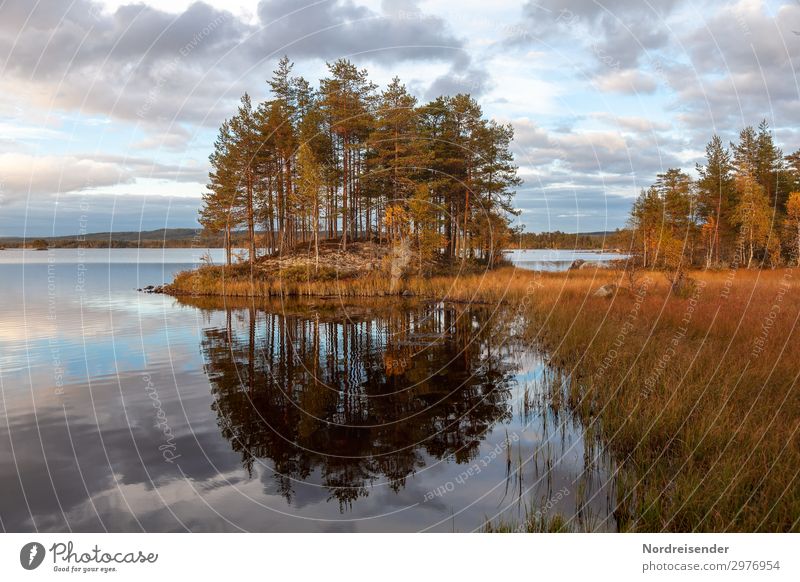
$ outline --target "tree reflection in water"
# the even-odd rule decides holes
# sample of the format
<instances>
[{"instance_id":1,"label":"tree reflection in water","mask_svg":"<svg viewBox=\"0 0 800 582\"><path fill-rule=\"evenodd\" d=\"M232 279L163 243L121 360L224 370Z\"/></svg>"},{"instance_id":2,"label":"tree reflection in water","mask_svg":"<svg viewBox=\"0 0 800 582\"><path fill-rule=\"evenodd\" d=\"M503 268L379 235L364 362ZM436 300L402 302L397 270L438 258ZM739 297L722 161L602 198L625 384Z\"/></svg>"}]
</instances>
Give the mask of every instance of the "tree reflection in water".
<instances>
[{"instance_id":1,"label":"tree reflection in water","mask_svg":"<svg viewBox=\"0 0 800 582\"><path fill-rule=\"evenodd\" d=\"M384 480L396 491L404 487L407 477L426 464L425 457L465 463L474 460L484 433L496 423L510 419L514 366L510 363L509 314L483 307L439 304L415 305L360 305L348 309L318 304L302 306L285 304L276 309L227 309L227 327L204 330L202 346L220 428L250 474L259 460L269 460L282 495L291 503L297 481L306 481L313 473L343 510L369 491L370 485Z\"/></svg>"}]
</instances>

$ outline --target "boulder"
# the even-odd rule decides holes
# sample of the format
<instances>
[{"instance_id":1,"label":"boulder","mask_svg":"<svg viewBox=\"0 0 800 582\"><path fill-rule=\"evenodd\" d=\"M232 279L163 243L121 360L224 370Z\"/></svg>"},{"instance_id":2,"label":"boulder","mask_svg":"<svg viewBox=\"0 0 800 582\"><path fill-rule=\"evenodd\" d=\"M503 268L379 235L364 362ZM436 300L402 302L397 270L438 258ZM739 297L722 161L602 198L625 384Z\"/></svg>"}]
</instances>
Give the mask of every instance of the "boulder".
<instances>
[{"instance_id":1,"label":"boulder","mask_svg":"<svg viewBox=\"0 0 800 582\"><path fill-rule=\"evenodd\" d=\"M612 297L615 293L617 289L617 284L606 284L595 291L593 295L595 297L606 297L604 298Z\"/></svg>"},{"instance_id":2,"label":"boulder","mask_svg":"<svg viewBox=\"0 0 800 582\"><path fill-rule=\"evenodd\" d=\"M572 262L572 263L569 268L569 270L576 270L582 268L582 266L587 261L585 261L581 259L577 259Z\"/></svg>"}]
</instances>

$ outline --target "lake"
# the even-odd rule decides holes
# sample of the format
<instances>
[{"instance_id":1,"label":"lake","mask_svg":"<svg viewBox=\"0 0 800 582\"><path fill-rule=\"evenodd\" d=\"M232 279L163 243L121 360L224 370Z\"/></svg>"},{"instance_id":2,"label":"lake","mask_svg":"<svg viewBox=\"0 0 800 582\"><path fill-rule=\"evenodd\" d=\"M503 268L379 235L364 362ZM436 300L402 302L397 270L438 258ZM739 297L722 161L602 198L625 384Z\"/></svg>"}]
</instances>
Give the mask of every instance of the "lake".
<instances>
[{"instance_id":1,"label":"lake","mask_svg":"<svg viewBox=\"0 0 800 582\"><path fill-rule=\"evenodd\" d=\"M196 266L202 252L189 249L67 249L46 251L0 251L0 406L0 524L5 531L469 531L482 528L486 520L516 524L528 513L546 520L560 513L578 530L615 530L613 464L595 438L572 416L553 404L555 391L570 380L546 365L546 355L525 341L518 315L512 307L397 300L348 302L334 298L300 302L243 302L142 294L135 289L169 282L177 271ZM222 251L211 252L220 263Z\"/></svg>"},{"instance_id":2,"label":"lake","mask_svg":"<svg viewBox=\"0 0 800 582\"><path fill-rule=\"evenodd\" d=\"M506 251L505 255L516 267L541 271L566 271L575 260L582 260L588 263L602 265L611 261L624 259L629 256L626 254L588 250L554 249L518 249Z\"/></svg>"}]
</instances>

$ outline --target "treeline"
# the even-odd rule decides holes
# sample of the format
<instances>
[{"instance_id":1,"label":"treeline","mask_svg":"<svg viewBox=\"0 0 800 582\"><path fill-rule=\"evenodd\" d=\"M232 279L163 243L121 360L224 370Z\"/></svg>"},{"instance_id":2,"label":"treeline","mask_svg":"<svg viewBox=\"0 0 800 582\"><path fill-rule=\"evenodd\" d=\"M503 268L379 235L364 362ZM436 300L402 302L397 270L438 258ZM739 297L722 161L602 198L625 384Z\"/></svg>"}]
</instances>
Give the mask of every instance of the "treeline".
<instances>
[{"instance_id":1,"label":"treeline","mask_svg":"<svg viewBox=\"0 0 800 582\"><path fill-rule=\"evenodd\" d=\"M508 248L517 249L566 249L570 250L579 249L604 249L608 250L629 248L629 233L618 229L613 232L581 233L568 233L557 231L534 233L522 233L515 235Z\"/></svg>"},{"instance_id":2,"label":"treeline","mask_svg":"<svg viewBox=\"0 0 800 582\"><path fill-rule=\"evenodd\" d=\"M303 78L292 74L292 63L284 56L268 83L272 98L255 105L246 93L236 114L222 124L210 158L212 169L199 220L208 232L222 233L229 263L231 235L244 229L251 263L260 254L271 254L302 248L319 255L320 239L336 239L345 251L350 242L368 240L388 244L403 242L422 259L441 257L477 257L490 261L508 240L513 188L520 183L510 150L513 128L484 119L479 105L468 95L441 97L421 106L396 77L382 92L369 79L366 71L343 59L328 64L328 74L315 89Z\"/></svg>"},{"instance_id":3,"label":"treeline","mask_svg":"<svg viewBox=\"0 0 800 582\"><path fill-rule=\"evenodd\" d=\"M96 232L77 235L38 237L8 237L0 238L0 248L31 248L36 249L59 248L183 248L222 247L222 235L209 233L193 228L163 228L146 231L130 231ZM244 241L243 233L234 233L232 244L241 246Z\"/></svg>"},{"instance_id":4,"label":"treeline","mask_svg":"<svg viewBox=\"0 0 800 582\"><path fill-rule=\"evenodd\" d=\"M17 249L25 248L37 250L58 249L97 249L118 248L122 249L135 248L195 248L206 247L210 248L221 247L223 242L221 237L214 237L204 238L199 241L194 239L150 240L143 240L139 242L124 240L79 240L74 237L69 238L47 239L36 239L26 243L18 242L0 243L0 248ZM236 246L236 237L234 237L234 246Z\"/></svg>"},{"instance_id":5,"label":"treeline","mask_svg":"<svg viewBox=\"0 0 800 582\"><path fill-rule=\"evenodd\" d=\"M677 269L691 264L711 268L717 266L772 267L800 261L800 149L787 157L775 143L767 122L763 121L756 129L750 126L740 132L738 141L726 147L716 134L707 145L705 162L696 166L698 179L694 180L681 169L671 169L657 176L657 182L642 192L634 203L629 222L634 234L632 246L643 267Z\"/></svg>"}]
</instances>

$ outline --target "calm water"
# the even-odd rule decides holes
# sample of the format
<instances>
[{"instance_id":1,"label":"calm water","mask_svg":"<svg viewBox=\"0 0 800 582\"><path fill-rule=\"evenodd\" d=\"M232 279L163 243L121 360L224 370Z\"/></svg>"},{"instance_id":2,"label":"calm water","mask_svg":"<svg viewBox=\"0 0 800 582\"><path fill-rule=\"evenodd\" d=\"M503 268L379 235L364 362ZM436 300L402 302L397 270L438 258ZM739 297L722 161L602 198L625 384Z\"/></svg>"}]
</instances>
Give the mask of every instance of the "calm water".
<instances>
[{"instance_id":1,"label":"calm water","mask_svg":"<svg viewBox=\"0 0 800 582\"><path fill-rule=\"evenodd\" d=\"M543 271L565 271L576 260L582 260L591 263L603 264L613 260L625 259L628 255L624 254L586 250L542 249L527 249L523 250L511 250L506 252L506 256L512 263L521 268Z\"/></svg>"},{"instance_id":2,"label":"calm water","mask_svg":"<svg viewBox=\"0 0 800 582\"><path fill-rule=\"evenodd\" d=\"M175 272L193 266L200 253L189 250L65 250L24 253L0 251L0 492L0 522L5 531L296 531L472 531L489 519L519 520L525 511L565 515L579 529L614 529L609 462L577 421L548 405L550 372L538 352L517 338L519 322L512 308L395 301L345 304L335 299L302 303L238 304L203 301L180 302L170 296L137 294L136 288L170 281Z\"/></svg>"}]
</instances>

